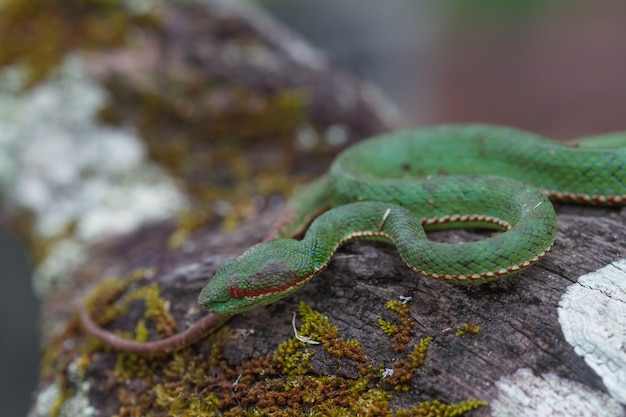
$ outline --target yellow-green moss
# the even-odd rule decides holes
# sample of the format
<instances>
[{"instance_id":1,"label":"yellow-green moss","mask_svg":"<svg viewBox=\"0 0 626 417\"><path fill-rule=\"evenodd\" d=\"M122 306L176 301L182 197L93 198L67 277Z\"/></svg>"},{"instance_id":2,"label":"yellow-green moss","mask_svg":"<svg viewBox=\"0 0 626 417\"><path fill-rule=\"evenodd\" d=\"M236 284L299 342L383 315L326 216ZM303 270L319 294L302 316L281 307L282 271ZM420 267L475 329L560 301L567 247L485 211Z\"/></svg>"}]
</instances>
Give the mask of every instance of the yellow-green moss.
<instances>
[{"instance_id":1,"label":"yellow-green moss","mask_svg":"<svg viewBox=\"0 0 626 417\"><path fill-rule=\"evenodd\" d=\"M392 336L398 333L399 329L398 326L391 323L381 318L378 318L378 322L383 332L389 336Z\"/></svg>"},{"instance_id":2,"label":"yellow-green moss","mask_svg":"<svg viewBox=\"0 0 626 417\"><path fill-rule=\"evenodd\" d=\"M405 350L409 341L411 333L416 324L415 320L410 315L410 308L404 303L397 300L390 300L385 305L388 309L397 314L399 323L396 325L379 317L378 322L385 334L391 337L391 346L393 350L399 353Z\"/></svg>"},{"instance_id":3,"label":"yellow-green moss","mask_svg":"<svg viewBox=\"0 0 626 417\"><path fill-rule=\"evenodd\" d=\"M478 334L480 331L480 326L479 326L474 323L468 322L470 323L462 323L461 327L456 330L456 336L460 336L467 333L474 334Z\"/></svg>"},{"instance_id":4,"label":"yellow-green moss","mask_svg":"<svg viewBox=\"0 0 626 417\"><path fill-rule=\"evenodd\" d=\"M170 414L179 413L183 410L194 410L187 415L209 415L240 416L264 416L268 415L285 416L309 415L314 416L360 416L429 415L420 413L429 410L437 415L457 415L486 403L469 400L458 405L449 405L437 401L422 403L412 410L389 410L389 402L393 397L387 390L378 387L380 380L372 372L362 373L356 380L335 376L318 376L311 372L310 361L318 345L309 345L299 340L295 336L279 345L275 353L240 365L231 370L220 358L216 346L212 347L211 374L221 373L228 379L223 382L196 380L196 388L209 384L213 387L202 401L192 396L182 395L184 391L167 389L165 385L157 385L157 403ZM300 309L302 324L298 332L300 336L319 341L324 351L334 356L351 358L365 363L373 370L372 364L362 354L358 341L347 341L340 338L336 327L326 317L302 303ZM408 383L414 370L423 364L431 338L423 338L404 361L397 361L394 365L398 375L405 375L400 382ZM171 362L177 371L170 376L180 380L188 376L196 365L191 366L179 356Z\"/></svg>"},{"instance_id":5,"label":"yellow-green moss","mask_svg":"<svg viewBox=\"0 0 626 417\"><path fill-rule=\"evenodd\" d=\"M396 313L401 317L403 317L409 314L410 310L407 304L402 302L403 301L395 300L389 300L385 305L387 308Z\"/></svg>"},{"instance_id":6,"label":"yellow-green moss","mask_svg":"<svg viewBox=\"0 0 626 417\"><path fill-rule=\"evenodd\" d=\"M178 397L173 397L169 391L161 384L158 384L153 388L156 395L156 404L163 409L168 410L168 415L185 416L216 416L221 414L219 409L217 397L213 394L209 394L206 398L190 397L182 400Z\"/></svg>"},{"instance_id":7,"label":"yellow-green moss","mask_svg":"<svg viewBox=\"0 0 626 417\"><path fill-rule=\"evenodd\" d=\"M405 392L409 390L409 384L416 370L424 364L426 354L429 345L432 340L431 336L420 340L419 343L413 346L413 351L407 355L406 359L398 359L393 364L393 373L384 378L384 382L393 386L393 389L397 391Z\"/></svg>"},{"instance_id":8,"label":"yellow-green moss","mask_svg":"<svg viewBox=\"0 0 626 417\"><path fill-rule=\"evenodd\" d=\"M418 417L454 417L488 404L487 402L473 399L469 399L457 404L449 404L436 400L423 402L412 408L409 414L397 415L397 417L409 416Z\"/></svg>"},{"instance_id":9,"label":"yellow-green moss","mask_svg":"<svg viewBox=\"0 0 626 417\"><path fill-rule=\"evenodd\" d=\"M300 350L306 345L294 337L280 344L273 356L273 361L283 372L291 374L301 375L306 373L309 369L309 365L312 353Z\"/></svg>"},{"instance_id":10,"label":"yellow-green moss","mask_svg":"<svg viewBox=\"0 0 626 417\"><path fill-rule=\"evenodd\" d=\"M152 320L155 324L156 330L162 338L173 335L176 331L176 322L169 312L165 302L160 296L160 290L158 284L154 283L153 284L143 287L131 293L127 294L121 299L119 304L124 306L135 300L144 300L146 310L144 315L145 319Z\"/></svg>"},{"instance_id":11,"label":"yellow-green moss","mask_svg":"<svg viewBox=\"0 0 626 417\"><path fill-rule=\"evenodd\" d=\"M139 299L145 298L146 302L146 312L147 318L154 319L161 323L160 327L164 329L168 329L170 334L173 332L172 323L175 325L173 318L165 313L164 302L158 295L159 292L157 284L147 287L142 287L136 291L125 295L119 300L115 302L122 292L145 277L154 274L154 268L142 268L134 271L122 278L113 277L104 279L86 298L84 302L89 310L99 314L98 320L100 325L104 325L111 322L127 312L128 304L132 301ZM165 335L169 332L163 332Z\"/></svg>"},{"instance_id":12,"label":"yellow-green moss","mask_svg":"<svg viewBox=\"0 0 626 417\"><path fill-rule=\"evenodd\" d=\"M469 399L456 405L435 401L421 403L411 409L391 409L390 400L407 390L416 369L424 365L431 338L422 338L404 358L400 358L393 363L394 375L383 377L376 366L367 358L357 340L343 340L338 329L322 314L301 302L300 307L301 325L297 332L300 336L319 341L320 345L312 345L301 341L295 336L279 344L274 353L233 365L224 360L221 346L230 334L225 327L199 345L210 345L209 355L196 350L198 346L188 347L161 360L151 360L128 354L116 354L116 365L107 379L108 391L120 404L117 417L141 416L152 413L193 417L202 416L365 416L455 416L487 403ZM147 309L144 317L135 329L135 338L146 339L146 325L151 328L161 321L169 322L167 311L159 306L158 287L152 285L137 289L120 298L115 304L125 304L138 299L146 299ZM333 375L319 375L311 369L311 360L321 349L327 354L355 361L358 378L349 378ZM98 290L99 294L107 293L106 298L119 297L120 286L108 283ZM408 314L408 310L393 303L393 310L403 317ZM132 276L136 280L143 275L138 272ZM86 357L82 366L89 368ZM64 391L71 394L71 386ZM57 372L64 373L62 366Z\"/></svg>"},{"instance_id":13,"label":"yellow-green moss","mask_svg":"<svg viewBox=\"0 0 626 417\"><path fill-rule=\"evenodd\" d=\"M87 354L82 354L76 362L77 378L82 379L85 377L87 368L88 368L90 361L89 355Z\"/></svg>"},{"instance_id":14,"label":"yellow-green moss","mask_svg":"<svg viewBox=\"0 0 626 417\"><path fill-rule=\"evenodd\" d=\"M420 366L424 363L424 359L429 346L432 340L432 337L428 337L420 340L419 344L414 345L413 352L408 355L408 359L411 361L411 365L414 369Z\"/></svg>"},{"instance_id":15,"label":"yellow-green moss","mask_svg":"<svg viewBox=\"0 0 626 417\"><path fill-rule=\"evenodd\" d=\"M0 43L0 67L17 64L24 65L28 75L28 83L31 85L44 79L49 72L56 67L68 52L79 49L91 50L122 46L127 42L130 29L154 27L159 22L155 14L131 14L128 9L124 0L6 0L0 3L0 39L6 40Z\"/></svg>"},{"instance_id":16,"label":"yellow-green moss","mask_svg":"<svg viewBox=\"0 0 626 417\"><path fill-rule=\"evenodd\" d=\"M211 69L200 72L191 67L165 65L146 71L140 81L132 74L104 79L103 86L109 90L108 105L99 112L101 121L127 126L131 122L147 145L149 157L173 175L188 192L192 203L178 218L177 228L169 240L170 248L178 248L200 227L219 220L227 231L243 220L257 214L260 203L249 200L254 196L268 198L275 195L287 195L297 185L317 174L314 167L324 167L337 150L324 141L304 150L297 146L297 133L304 125L322 131L328 127L311 119L310 93L304 88L287 85L271 89L238 79L212 78ZM137 13L129 9L126 0L6 0L0 4L0 39L12 39L0 45L0 66L23 64L31 84L41 81L70 51L95 50L125 46L136 31L158 31L160 26L159 10ZM245 30L230 32L223 41L254 57L257 49L271 48ZM68 235L64 233L48 241L34 240L32 251L36 260L44 259L50 245ZM18 222L24 230L23 236L29 237L32 223L25 219ZM302 156L306 152L308 172L302 170ZM229 207L225 210L216 210L214 204ZM28 216L18 212L15 218Z\"/></svg>"},{"instance_id":17,"label":"yellow-green moss","mask_svg":"<svg viewBox=\"0 0 626 417\"><path fill-rule=\"evenodd\" d=\"M297 131L310 122L309 94L304 90L289 88L264 91L235 80L212 80L209 71L199 74L181 70L169 77L163 76L140 83L117 79L109 80L106 85L112 96L110 104L99 113L102 121L121 125L130 120L137 126L139 134L146 142L150 158L181 181L191 198L192 205L177 218L177 228L167 243L173 248L179 248L196 229L219 220L223 230L231 230L244 219L253 217L261 207L259 201L277 195L289 195L294 186L311 178L311 173L303 173L299 159L304 152L297 147ZM321 141L317 146L307 150L307 159L311 165L325 166L336 150Z\"/></svg>"}]
</instances>

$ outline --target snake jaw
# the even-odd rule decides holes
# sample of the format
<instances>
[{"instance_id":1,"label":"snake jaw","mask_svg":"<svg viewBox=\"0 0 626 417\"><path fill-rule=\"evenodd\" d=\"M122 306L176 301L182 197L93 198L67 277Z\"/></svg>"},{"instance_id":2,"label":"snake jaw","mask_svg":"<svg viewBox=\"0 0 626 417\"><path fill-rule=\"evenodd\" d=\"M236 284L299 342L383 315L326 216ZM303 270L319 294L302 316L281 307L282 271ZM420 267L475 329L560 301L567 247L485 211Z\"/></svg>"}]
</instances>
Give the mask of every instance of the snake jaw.
<instances>
[{"instance_id":1,"label":"snake jaw","mask_svg":"<svg viewBox=\"0 0 626 417\"><path fill-rule=\"evenodd\" d=\"M198 303L209 312L222 315L229 314L229 308L232 298L228 292L228 290L224 291L213 286L206 285L201 291L198 298Z\"/></svg>"}]
</instances>

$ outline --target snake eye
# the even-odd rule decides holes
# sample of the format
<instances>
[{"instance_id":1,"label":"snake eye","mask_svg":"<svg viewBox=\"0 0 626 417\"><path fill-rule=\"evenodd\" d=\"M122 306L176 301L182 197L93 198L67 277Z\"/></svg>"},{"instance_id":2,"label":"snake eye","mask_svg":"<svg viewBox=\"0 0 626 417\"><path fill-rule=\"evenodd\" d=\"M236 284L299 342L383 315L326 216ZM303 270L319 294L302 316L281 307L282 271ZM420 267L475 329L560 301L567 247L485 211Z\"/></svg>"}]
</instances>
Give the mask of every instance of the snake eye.
<instances>
[{"instance_id":1,"label":"snake eye","mask_svg":"<svg viewBox=\"0 0 626 417\"><path fill-rule=\"evenodd\" d=\"M246 290L238 286L233 286L235 287L230 287L228 290L229 295L234 299L241 299L245 297Z\"/></svg>"}]
</instances>

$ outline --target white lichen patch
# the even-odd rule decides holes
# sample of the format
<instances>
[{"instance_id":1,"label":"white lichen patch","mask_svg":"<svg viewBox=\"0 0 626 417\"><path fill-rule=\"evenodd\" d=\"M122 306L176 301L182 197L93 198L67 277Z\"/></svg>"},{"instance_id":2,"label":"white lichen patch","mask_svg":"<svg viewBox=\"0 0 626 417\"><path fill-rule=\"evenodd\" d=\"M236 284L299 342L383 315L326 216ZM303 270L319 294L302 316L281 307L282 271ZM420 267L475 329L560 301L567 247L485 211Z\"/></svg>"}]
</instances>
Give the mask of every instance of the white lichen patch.
<instances>
[{"instance_id":1,"label":"white lichen patch","mask_svg":"<svg viewBox=\"0 0 626 417\"><path fill-rule=\"evenodd\" d=\"M78 57L67 58L55 74L47 82L25 91L21 89L23 72L14 67L0 72L0 196L11 211L30 213L33 219L33 239L50 239L64 237L58 249L53 248L35 273L36 285L40 292L48 289L51 283L70 276L72 269L84 259L86 247L108 236L130 232L145 223L169 218L187 202L172 180L156 164L148 160L144 143L133 132L97 123L97 112L105 105L106 91L85 76L82 62ZM61 249L68 247L74 249L61 255Z\"/></svg>"},{"instance_id":2,"label":"white lichen patch","mask_svg":"<svg viewBox=\"0 0 626 417\"><path fill-rule=\"evenodd\" d=\"M91 405L89 399L90 383L84 379L82 367L79 363L82 358L77 358L67 366L67 374L73 388L69 392L72 394L66 397L58 383L53 383L40 390L35 401L34 415L40 417L55 415L62 417L93 417L99 414L97 409ZM55 409L58 414L54 414Z\"/></svg>"},{"instance_id":3,"label":"white lichen patch","mask_svg":"<svg viewBox=\"0 0 626 417\"><path fill-rule=\"evenodd\" d=\"M98 410L90 403L88 395L90 383L84 382L78 386L78 387L71 396L66 399L59 409L58 417L91 417L98 416L99 414Z\"/></svg>"},{"instance_id":4,"label":"white lichen patch","mask_svg":"<svg viewBox=\"0 0 626 417\"><path fill-rule=\"evenodd\" d=\"M559 302L558 317L565 338L574 348L576 353L584 358L585 362L599 375L611 396L622 404L626 404L626 259L622 259L593 272L581 276L577 283L570 285Z\"/></svg>"},{"instance_id":5,"label":"white lichen patch","mask_svg":"<svg viewBox=\"0 0 626 417\"><path fill-rule=\"evenodd\" d=\"M523 368L511 375L500 379L496 384L498 391L498 397L490 403L493 417L620 417L624 415L622 407L607 395L590 389L584 385L576 382L561 378L553 374L544 374L540 376L535 376L530 369Z\"/></svg>"},{"instance_id":6,"label":"white lichen patch","mask_svg":"<svg viewBox=\"0 0 626 417\"><path fill-rule=\"evenodd\" d=\"M62 283L65 275L66 274L76 268L88 259L88 250L86 246L80 243L77 239L68 238L60 241L53 245L44 260L40 262L34 274L33 284L33 288L36 293L41 295L46 293L49 288L52 288Z\"/></svg>"},{"instance_id":7,"label":"white lichen patch","mask_svg":"<svg viewBox=\"0 0 626 417\"><path fill-rule=\"evenodd\" d=\"M40 390L35 401L34 413L38 417L45 417L51 415L50 410L57 402L61 400L61 391L60 387L57 383L53 383Z\"/></svg>"}]
</instances>

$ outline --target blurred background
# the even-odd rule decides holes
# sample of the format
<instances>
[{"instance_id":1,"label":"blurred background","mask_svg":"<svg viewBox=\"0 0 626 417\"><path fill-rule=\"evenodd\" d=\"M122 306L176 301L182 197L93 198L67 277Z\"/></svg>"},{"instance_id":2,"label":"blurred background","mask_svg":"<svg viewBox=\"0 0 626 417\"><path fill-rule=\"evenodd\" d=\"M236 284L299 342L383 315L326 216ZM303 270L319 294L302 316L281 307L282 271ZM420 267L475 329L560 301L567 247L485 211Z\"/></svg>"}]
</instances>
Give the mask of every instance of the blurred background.
<instances>
[{"instance_id":1,"label":"blurred background","mask_svg":"<svg viewBox=\"0 0 626 417\"><path fill-rule=\"evenodd\" d=\"M626 130L626 2L615 0L475 0L471 1L377 0L266 0L255 2L327 54L336 66L346 68L377 85L396 103L406 116L407 126L449 122L477 122L503 124L530 130L558 139L567 139L614 130ZM37 303L30 289L30 271L23 247L3 231L0 236L0 405L4 416L22 416L26 414L38 373ZM5 4L28 0L0 0L0 8Z\"/></svg>"},{"instance_id":2,"label":"blurred background","mask_svg":"<svg viewBox=\"0 0 626 417\"><path fill-rule=\"evenodd\" d=\"M336 64L349 68L361 76L376 83L397 103L413 125L449 122L479 122L504 124L534 131L559 139L626 128L626 26L626 3L618 0L575 0L566 2L553 0L507 0L443 1L397 0L382 2L371 0L269 0L261 3L276 16L326 52Z\"/></svg>"}]
</instances>

